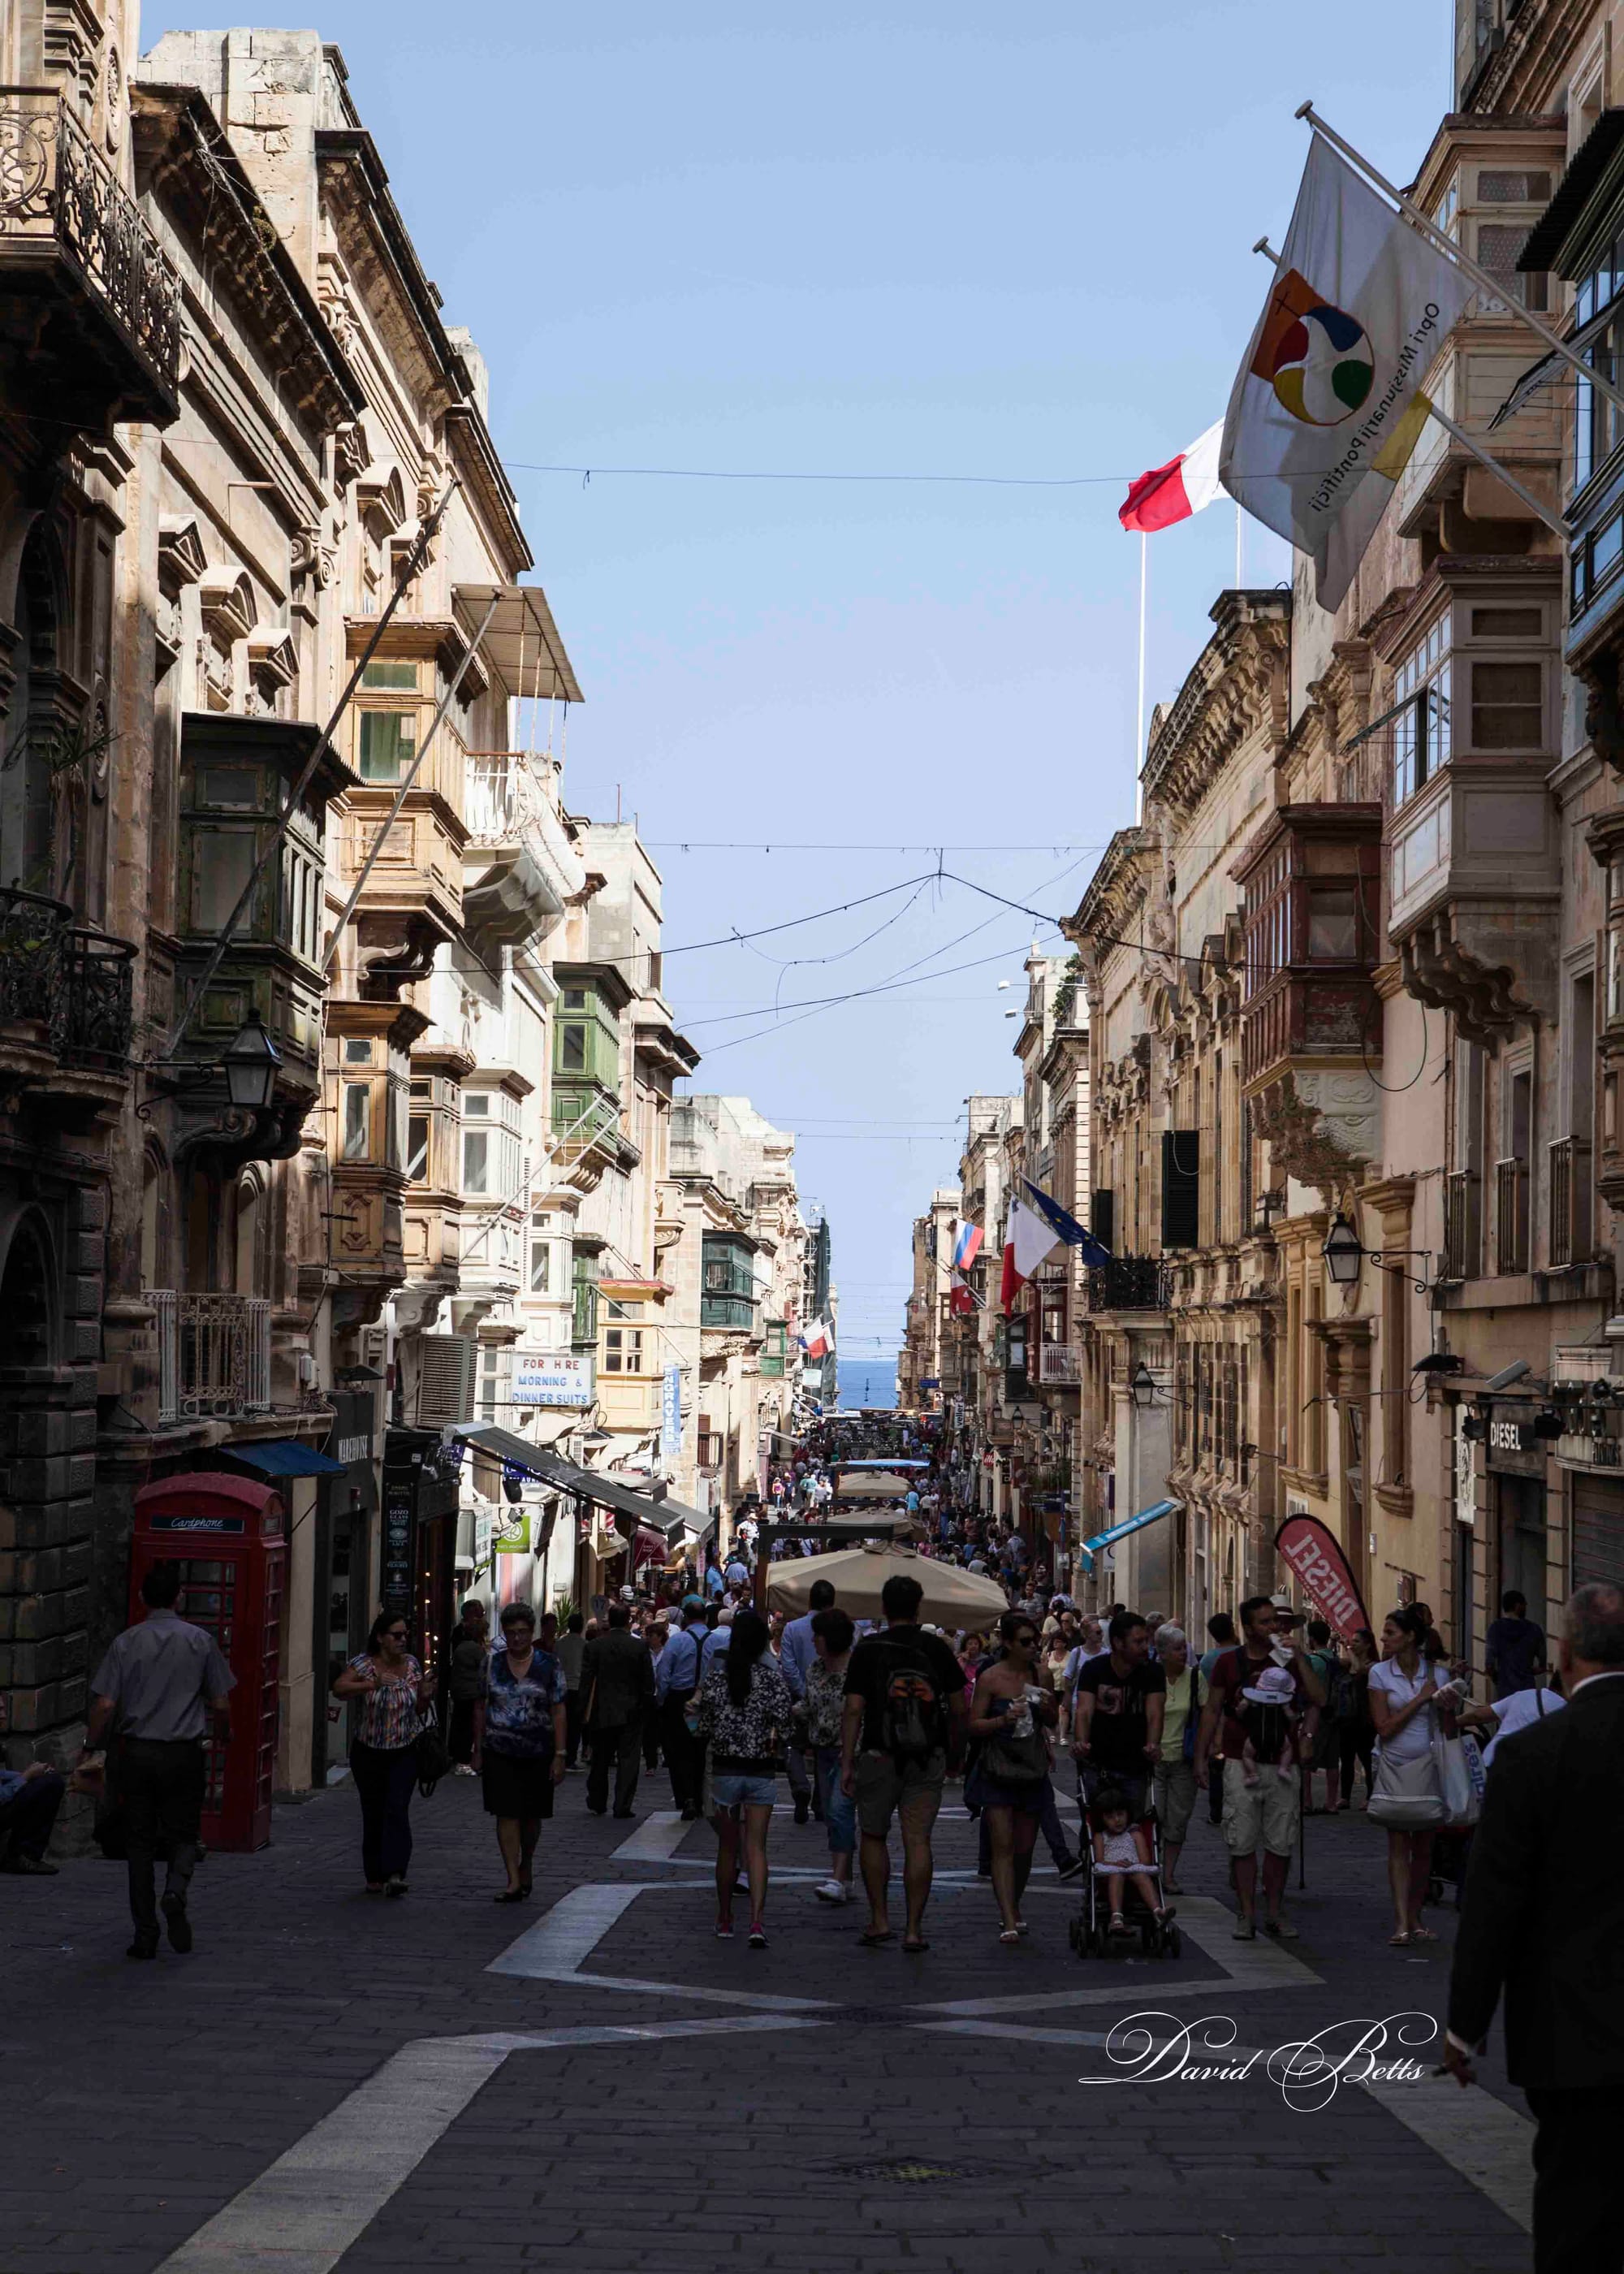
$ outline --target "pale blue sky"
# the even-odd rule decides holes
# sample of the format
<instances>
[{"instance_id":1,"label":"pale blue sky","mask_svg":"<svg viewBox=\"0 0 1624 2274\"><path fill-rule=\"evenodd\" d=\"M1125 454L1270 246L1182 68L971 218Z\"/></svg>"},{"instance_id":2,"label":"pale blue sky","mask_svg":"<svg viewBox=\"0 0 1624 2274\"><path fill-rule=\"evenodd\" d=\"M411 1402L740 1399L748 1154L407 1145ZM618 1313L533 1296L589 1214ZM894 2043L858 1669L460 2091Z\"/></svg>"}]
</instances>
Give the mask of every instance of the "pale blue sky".
<instances>
[{"instance_id":1,"label":"pale blue sky","mask_svg":"<svg viewBox=\"0 0 1624 2274\"><path fill-rule=\"evenodd\" d=\"M575 810L636 813L665 875L669 945L823 907L934 868L933 856L888 851L681 852L684 840L1071 848L950 854L945 865L1045 911L1072 908L1109 834L1132 817L1136 545L1115 520L1126 478L1173 455L1220 414L1265 281L1252 241L1284 231L1305 149L1304 97L1398 179L1412 172L1448 101L1449 0L1370 0L1355 14L1328 0L1142 0L1134 7L1031 0L993 19L961 0L800 11L711 0L564 10L521 0L327 0L317 27L344 51L356 98L451 321L469 325L491 363L492 425L588 703L569 728L568 791ZM856 947L907 895L759 945L777 954L843 958L789 971L747 948L671 958L665 977L681 1026L707 1053L697 1085L743 1092L800 1137L801 1186L831 1212L846 1351L895 1350L908 1276L908 1226L936 1181L956 1181L955 1118L967 1092L1013 1088L1011 1006L1030 925L957 887L924 892L882 936ZM1223 505L1152 542L1150 697L1170 695L1200 648L1213 598L1234 576L1234 514ZM524 464L1101 477L1066 489L573 478L524 471ZM726 1014L885 981L931 954L972 968L785 1026ZM142 34L222 23L221 9L147 0ZM1284 576L1285 548L1250 524L1247 582Z\"/></svg>"}]
</instances>

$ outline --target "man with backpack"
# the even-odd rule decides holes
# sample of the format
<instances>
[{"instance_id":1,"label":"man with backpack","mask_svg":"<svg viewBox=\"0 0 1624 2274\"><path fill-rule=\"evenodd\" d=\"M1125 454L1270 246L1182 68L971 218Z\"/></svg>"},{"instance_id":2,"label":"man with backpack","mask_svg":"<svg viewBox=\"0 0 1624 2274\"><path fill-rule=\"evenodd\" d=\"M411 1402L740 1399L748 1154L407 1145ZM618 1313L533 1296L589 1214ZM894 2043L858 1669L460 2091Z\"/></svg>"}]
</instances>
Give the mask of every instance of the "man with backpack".
<instances>
[{"instance_id":1,"label":"man with backpack","mask_svg":"<svg viewBox=\"0 0 1624 2274\"><path fill-rule=\"evenodd\" d=\"M923 1952L922 1918L932 1880L931 1831L941 1804L945 1776L962 1758L968 1710L965 1675L949 1643L919 1625L924 1588L913 1577L898 1573L885 1582L880 1600L887 1626L856 1644L846 1668L842 1730L842 1790L857 1800L862 1874L871 1915L860 1940L871 1948L893 1939L888 1916L890 1864L888 1837L893 1815L901 1818L906 1918L903 1950Z\"/></svg>"}]
</instances>

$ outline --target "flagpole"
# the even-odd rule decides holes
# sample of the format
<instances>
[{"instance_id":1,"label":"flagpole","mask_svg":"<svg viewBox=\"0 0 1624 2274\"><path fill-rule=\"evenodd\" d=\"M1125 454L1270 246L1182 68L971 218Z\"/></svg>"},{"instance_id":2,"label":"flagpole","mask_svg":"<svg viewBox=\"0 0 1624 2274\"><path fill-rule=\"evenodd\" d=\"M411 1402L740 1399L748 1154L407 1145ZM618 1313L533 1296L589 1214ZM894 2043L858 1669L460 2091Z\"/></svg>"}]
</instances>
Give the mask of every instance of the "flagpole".
<instances>
[{"instance_id":1,"label":"flagpole","mask_svg":"<svg viewBox=\"0 0 1624 2274\"><path fill-rule=\"evenodd\" d=\"M1148 547L1147 532L1141 531L1139 620L1137 719L1134 769L1137 788L1136 822L1142 824L1144 817L1142 770L1145 754L1145 724Z\"/></svg>"},{"instance_id":2,"label":"flagpole","mask_svg":"<svg viewBox=\"0 0 1624 2274\"><path fill-rule=\"evenodd\" d=\"M1507 297L1504 277L1498 279L1470 257L1397 187L1378 171L1373 165L1319 117L1311 101L1304 103L1295 114L1366 177L1374 186L1393 200L1402 215L1512 317L1522 320L1618 408L1624 410L1624 392L1592 364L1587 363L1557 331L1520 303Z\"/></svg>"},{"instance_id":3,"label":"flagpole","mask_svg":"<svg viewBox=\"0 0 1624 2274\"><path fill-rule=\"evenodd\" d=\"M1237 499L1236 505L1236 587L1237 591L1244 589L1244 510Z\"/></svg>"},{"instance_id":4,"label":"flagpole","mask_svg":"<svg viewBox=\"0 0 1624 2274\"><path fill-rule=\"evenodd\" d=\"M1463 429L1427 396L1428 414L1458 443L1565 542L1572 537L1571 525L1555 510L1519 481L1477 440ZM1265 236L1252 248L1279 268L1282 260Z\"/></svg>"}]
</instances>

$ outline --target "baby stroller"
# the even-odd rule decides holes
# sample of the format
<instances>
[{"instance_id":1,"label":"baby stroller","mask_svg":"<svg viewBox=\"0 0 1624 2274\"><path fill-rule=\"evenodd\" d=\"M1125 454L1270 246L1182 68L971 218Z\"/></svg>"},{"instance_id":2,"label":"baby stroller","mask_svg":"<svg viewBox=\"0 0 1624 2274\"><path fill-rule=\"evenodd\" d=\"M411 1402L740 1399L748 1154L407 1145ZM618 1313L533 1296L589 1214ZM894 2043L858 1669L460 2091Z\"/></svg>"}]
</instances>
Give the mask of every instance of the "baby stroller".
<instances>
[{"instance_id":1,"label":"baby stroller","mask_svg":"<svg viewBox=\"0 0 1624 2274\"><path fill-rule=\"evenodd\" d=\"M1182 1954L1182 1935L1174 1920L1159 1921L1132 1883L1125 1890L1120 1909L1133 1934L1113 1937L1109 1932L1115 1879L1120 1876L1116 1867L1091 1862L1079 1912L1070 1923L1069 1938L1072 1951L1080 1958L1139 1952L1147 1957L1177 1958ZM1135 1827L1146 1831L1151 1853L1150 1863L1138 1866L1154 1880L1159 1900L1164 1902L1161 1868L1161 1829L1153 1812L1147 1809ZM1094 1799L1083 1810L1080 1844L1091 1859L1094 1831L1104 1828L1095 1821Z\"/></svg>"}]
</instances>

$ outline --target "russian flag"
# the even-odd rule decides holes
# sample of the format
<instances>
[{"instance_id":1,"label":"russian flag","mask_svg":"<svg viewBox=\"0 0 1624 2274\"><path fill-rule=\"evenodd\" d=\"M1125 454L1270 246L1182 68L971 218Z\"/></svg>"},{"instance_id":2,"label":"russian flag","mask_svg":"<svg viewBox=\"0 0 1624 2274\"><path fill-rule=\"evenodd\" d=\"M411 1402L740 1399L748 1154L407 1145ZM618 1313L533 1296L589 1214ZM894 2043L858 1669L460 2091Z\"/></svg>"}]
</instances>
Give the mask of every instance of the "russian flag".
<instances>
[{"instance_id":1,"label":"russian flag","mask_svg":"<svg viewBox=\"0 0 1624 2274\"><path fill-rule=\"evenodd\" d=\"M1119 508L1119 521L1128 532L1153 532L1173 525L1204 509L1220 495L1219 459L1224 425L1222 419L1167 464L1143 474L1132 484L1126 501Z\"/></svg>"},{"instance_id":2,"label":"russian flag","mask_svg":"<svg viewBox=\"0 0 1624 2274\"><path fill-rule=\"evenodd\" d=\"M960 1271L967 1270L979 1253L983 1242L983 1233L981 1226L961 1221L952 1258L953 1268Z\"/></svg>"}]
</instances>

